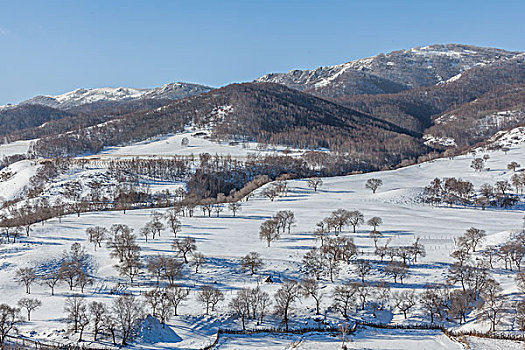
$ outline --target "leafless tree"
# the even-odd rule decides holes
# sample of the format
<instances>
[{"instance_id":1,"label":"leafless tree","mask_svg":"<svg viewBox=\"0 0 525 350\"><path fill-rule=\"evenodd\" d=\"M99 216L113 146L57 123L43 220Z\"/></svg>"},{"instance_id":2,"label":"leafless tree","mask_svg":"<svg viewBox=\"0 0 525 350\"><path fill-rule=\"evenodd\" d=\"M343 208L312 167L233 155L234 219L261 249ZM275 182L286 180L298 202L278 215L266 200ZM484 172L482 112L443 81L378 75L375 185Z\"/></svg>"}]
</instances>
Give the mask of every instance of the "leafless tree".
<instances>
[{"instance_id":1,"label":"leafless tree","mask_svg":"<svg viewBox=\"0 0 525 350\"><path fill-rule=\"evenodd\" d=\"M294 303L298 298L300 294L300 289L298 283L294 281L285 281L277 291L274 297L275 301L275 314L281 318L286 330L288 330L289 315Z\"/></svg>"},{"instance_id":2,"label":"leafless tree","mask_svg":"<svg viewBox=\"0 0 525 350\"><path fill-rule=\"evenodd\" d=\"M475 293L470 290L462 291L464 290L453 290L449 296L448 307L452 316L458 320L460 324L466 321L466 315L474 309L476 304L476 300Z\"/></svg>"},{"instance_id":3,"label":"leafless tree","mask_svg":"<svg viewBox=\"0 0 525 350\"><path fill-rule=\"evenodd\" d=\"M485 160L482 158L475 158L471 163L471 168L472 168L476 171L480 172L482 171L485 165Z\"/></svg>"},{"instance_id":4,"label":"leafless tree","mask_svg":"<svg viewBox=\"0 0 525 350\"><path fill-rule=\"evenodd\" d=\"M321 276L325 270L325 265L323 259L322 253L319 249L314 247L305 254L303 258L302 262L305 268L309 274L314 276L316 280L319 280Z\"/></svg>"},{"instance_id":5,"label":"leafless tree","mask_svg":"<svg viewBox=\"0 0 525 350\"><path fill-rule=\"evenodd\" d=\"M440 319L444 316L446 308L446 293L442 292L444 288L438 285L431 284L427 284L424 291L420 295L420 304L423 309L429 313L431 322L433 324L436 318Z\"/></svg>"},{"instance_id":6,"label":"leafless tree","mask_svg":"<svg viewBox=\"0 0 525 350\"><path fill-rule=\"evenodd\" d=\"M288 232L289 235L291 230L292 225L296 222L295 216L293 212L289 210L285 210L283 211L279 211L274 217L275 220L277 220L279 226L278 227L278 232L280 226L282 229L284 233L285 228Z\"/></svg>"},{"instance_id":7,"label":"leafless tree","mask_svg":"<svg viewBox=\"0 0 525 350\"><path fill-rule=\"evenodd\" d=\"M513 161L507 165L507 169L511 170L515 172L517 168L521 167L519 166L521 165L514 161Z\"/></svg>"},{"instance_id":8,"label":"leafless tree","mask_svg":"<svg viewBox=\"0 0 525 350\"><path fill-rule=\"evenodd\" d=\"M21 298L18 302L18 307L26 309L27 313L27 320L31 322L31 312L38 308L40 308L42 304L40 300L35 298Z\"/></svg>"},{"instance_id":9,"label":"leafless tree","mask_svg":"<svg viewBox=\"0 0 525 350\"><path fill-rule=\"evenodd\" d=\"M374 245L377 251L377 244L379 240L379 239L383 237L382 233L376 230L372 230L369 235L372 240L374 241Z\"/></svg>"},{"instance_id":10,"label":"leafless tree","mask_svg":"<svg viewBox=\"0 0 525 350\"><path fill-rule=\"evenodd\" d=\"M497 326L501 320L502 317L505 310L505 300L502 294L502 289L499 283L493 279L489 279L486 283L481 294L482 301L479 305L479 310L480 310L482 319L489 321L491 325L490 330L491 332L495 331Z\"/></svg>"},{"instance_id":11,"label":"leafless tree","mask_svg":"<svg viewBox=\"0 0 525 350\"><path fill-rule=\"evenodd\" d=\"M525 330L525 300L522 300L518 302L516 310L516 322L518 325L520 330Z\"/></svg>"},{"instance_id":12,"label":"leafless tree","mask_svg":"<svg viewBox=\"0 0 525 350\"><path fill-rule=\"evenodd\" d=\"M303 296L308 297L312 297L316 304L316 314L319 315L320 313L320 303L323 297L323 293L321 291L319 284L317 280L313 278L307 278L301 282L300 286L300 290Z\"/></svg>"},{"instance_id":13,"label":"leafless tree","mask_svg":"<svg viewBox=\"0 0 525 350\"><path fill-rule=\"evenodd\" d=\"M176 235L180 232L181 228L181 223L177 215L178 212L174 209L172 209L167 211L166 216L166 220L169 227L173 233L176 238L178 236Z\"/></svg>"},{"instance_id":14,"label":"leafless tree","mask_svg":"<svg viewBox=\"0 0 525 350\"><path fill-rule=\"evenodd\" d=\"M40 276L41 282L41 284L48 286L51 290L51 295L54 295L54 289L61 279L61 278L60 274L58 270L52 270L43 275Z\"/></svg>"},{"instance_id":15,"label":"leafless tree","mask_svg":"<svg viewBox=\"0 0 525 350\"><path fill-rule=\"evenodd\" d=\"M277 188L276 188L275 185L267 187L260 193L265 197L266 197L272 201L272 203L277 196L278 196L279 192Z\"/></svg>"},{"instance_id":16,"label":"leafless tree","mask_svg":"<svg viewBox=\"0 0 525 350\"><path fill-rule=\"evenodd\" d=\"M178 315L178 308L181 303L186 299L190 292L188 288L185 288L181 286L175 285L173 285L166 288L165 289L164 297L168 299L171 304L173 308L173 315L176 316Z\"/></svg>"},{"instance_id":17,"label":"leafless tree","mask_svg":"<svg viewBox=\"0 0 525 350\"><path fill-rule=\"evenodd\" d=\"M204 254L203 254L199 252L195 252L192 254L192 258L191 265L193 265L195 268L195 273L198 274L199 270L200 267L205 264L207 260Z\"/></svg>"},{"instance_id":18,"label":"leafless tree","mask_svg":"<svg viewBox=\"0 0 525 350\"><path fill-rule=\"evenodd\" d=\"M224 294L218 288L211 286L202 286L197 296L197 300L205 305L206 315L208 315L211 307L211 311L214 311L216 306L220 301L224 300Z\"/></svg>"},{"instance_id":19,"label":"leafless tree","mask_svg":"<svg viewBox=\"0 0 525 350\"><path fill-rule=\"evenodd\" d=\"M164 276L168 281L171 287L175 285L175 280L181 276L182 275L183 263L175 258L169 257L164 260L165 265L164 268Z\"/></svg>"},{"instance_id":20,"label":"leafless tree","mask_svg":"<svg viewBox=\"0 0 525 350\"><path fill-rule=\"evenodd\" d=\"M15 273L15 279L19 284L23 284L25 286L27 295L28 294L30 294L31 290L31 286L36 279L37 279L37 275L34 269L35 268L27 267L26 268L22 268L18 269Z\"/></svg>"},{"instance_id":21,"label":"leafless tree","mask_svg":"<svg viewBox=\"0 0 525 350\"><path fill-rule=\"evenodd\" d=\"M372 267L369 261L364 259L357 259L355 263L355 271L357 275L361 278L362 283L365 283L365 277L371 273Z\"/></svg>"},{"instance_id":22,"label":"leafless tree","mask_svg":"<svg viewBox=\"0 0 525 350\"><path fill-rule=\"evenodd\" d=\"M391 261L385 268L385 273L394 277L394 283L397 283L397 280L399 277L402 285L404 279L408 272L408 267L405 263L395 261Z\"/></svg>"},{"instance_id":23,"label":"leafless tree","mask_svg":"<svg viewBox=\"0 0 525 350\"><path fill-rule=\"evenodd\" d=\"M367 189L371 189L373 192L375 194L378 188L383 185L383 181L380 179L374 178L370 178L372 179L368 179L365 185L365 186Z\"/></svg>"},{"instance_id":24,"label":"leafless tree","mask_svg":"<svg viewBox=\"0 0 525 350\"><path fill-rule=\"evenodd\" d=\"M188 259L188 255L191 254L197 250L196 242L195 238L187 237L183 239L174 239L174 241L172 245L173 249L177 250L178 253L182 255L185 263L187 264L189 263Z\"/></svg>"},{"instance_id":25,"label":"leafless tree","mask_svg":"<svg viewBox=\"0 0 525 350\"><path fill-rule=\"evenodd\" d=\"M356 291L354 286L350 284L343 284L345 285L335 286L333 293L333 308L337 311L339 311L344 318L349 319L349 314L351 309L355 304L355 297Z\"/></svg>"},{"instance_id":26,"label":"leafless tree","mask_svg":"<svg viewBox=\"0 0 525 350\"><path fill-rule=\"evenodd\" d=\"M97 337L103 327L103 322L106 315L107 311L105 304L96 301L92 301L89 305L89 313L91 322L93 325L93 331L94 341L97 341Z\"/></svg>"},{"instance_id":27,"label":"leafless tree","mask_svg":"<svg viewBox=\"0 0 525 350\"><path fill-rule=\"evenodd\" d=\"M132 295L122 295L113 300L112 314L114 315L117 326L120 330L121 336L121 345L127 345L130 338L137 326L138 326L144 315L143 304Z\"/></svg>"},{"instance_id":28,"label":"leafless tree","mask_svg":"<svg viewBox=\"0 0 525 350\"><path fill-rule=\"evenodd\" d=\"M260 254L256 252L250 252L245 256L241 259L242 269L251 271L252 276L259 269L263 266L263 261L261 258Z\"/></svg>"},{"instance_id":29,"label":"leafless tree","mask_svg":"<svg viewBox=\"0 0 525 350\"><path fill-rule=\"evenodd\" d=\"M250 290L246 289L242 289L237 292L235 297L230 301L229 305L229 309L231 309L235 315L241 319L243 332L246 329L245 324L246 318L250 317Z\"/></svg>"},{"instance_id":30,"label":"leafless tree","mask_svg":"<svg viewBox=\"0 0 525 350\"><path fill-rule=\"evenodd\" d=\"M239 202L233 202L228 205L228 209L232 212L233 216L235 217L237 213L238 212L242 210L242 204Z\"/></svg>"},{"instance_id":31,"label":"leafless tree","mask_svg":"<svg viewBox=\"0 0 525 350\"><path fill-rule=\"evenodd\" d=\"M353 233L356 233L356 227L357 227L364 223L364 217L362 213L360 211L356 210L350 212L349 221L350 224L353 228Z\"/></svg>"},{"instance_id":32,"label":"leafless tree","mask_svg":"<svg viewBox=\"0 0 525 350\"><path fill-rule=\"evenodd\" d=\"M367 221L367 223L368 225L373 227L373 231L376 231L378 226L380 226L383 222L381 218L379 217L373 217Z\"/></svg>"},{"instance_id":33,"label":"leafless tree","mask_svg":"<svg viewBox=\"0 0 525 350\"><path fill-rule=\"evenodd\" d=\"M271 242L280 238L280 234L278 230L278 228L279 224L277 220L272 218L265 221L261 224L259 231L259 236L261 240L266 240L268 247L270 247Z\"/></svg>"},{"instance_id":34,"label":"leafless tree","mask_svg":"<svg viewBox=\"0 0 525 350\"><path fill-rule=\"evenodd\" d=\"M67 322L73 325L73 330L75 333L78 332L80 323L86 315L86 305L83 296L78 295L74 295L66 299L64 308L64 312L66 312L66 318Z\"/></svg>"},{"instance_id":35,"label":"leafless tree","mask_svg":"<svg viewBox=\"0 0 525 350\"><path fill-rule=\"evenodd\" d=\"M17 326L22 322L19 313L20 313L20 309L13 307L8 306L10 305L4 304L0 304L0 348L4 349L4 345L7 337L10 333L18 330Z\"/></svg>"},{"instance_id":36,"label":"leafless tree","mask_svg":"<svg viewBox=\"0 0 525 350\"><path fill-rule=\"evenodd\" d=\"M321 178L315 177L307 180L307 185L315 191L317 191L317 189L323 185L323 182Z\"/></svg>"},{"instance_id":37,"label":"leafless tree","mask_svg":"<svg viewBox=\"0 0 525 350\"><path fill-rule=\"evenodd\" d=\"M86 233L88 237L90 243L94 244L94 249L96 252L97 246L100 247L102 242L108 235L108 231L106 228L99 226L93 226L95 227L90 227L86 229Z\"/></svg>"},{"instance_id":38,"label":"leafless tree","mask_svg":"<svg viewBox=\"0 0 525 350\"><path fill-rule=\"evenodd\" d=\"M405 319L407 319L407 312L413 307L417 304L418 300L416 293L413 291L404 291L394 294L395 305L403 314Z\"/></svg>"}]
</instances>

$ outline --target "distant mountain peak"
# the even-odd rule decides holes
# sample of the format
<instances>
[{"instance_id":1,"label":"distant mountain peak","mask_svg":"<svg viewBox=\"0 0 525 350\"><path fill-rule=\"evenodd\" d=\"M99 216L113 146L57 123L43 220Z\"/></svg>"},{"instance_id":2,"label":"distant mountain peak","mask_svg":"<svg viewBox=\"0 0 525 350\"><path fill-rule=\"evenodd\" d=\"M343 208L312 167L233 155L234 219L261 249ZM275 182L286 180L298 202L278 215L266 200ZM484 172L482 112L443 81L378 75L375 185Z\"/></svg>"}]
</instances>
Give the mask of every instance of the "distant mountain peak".
<instances>
[{"instance_id":1,"label":"distant mountain peak","mask_svg":"<svg viewBox=\"0 0 525 350\"><path fill-rule=\"evenodd\" d=\"M176 82L167 84L156 88L134 88L120 87L114 88L110 87L98 88L79 88L63 94L52 96L37 96L23 102L19 105L36 104L66 110L88 104L127 101L142 99L161 99L174 100L203 93L211 90L211 88L206 86L189 83Z\"/></svg>"},{"instance_id":2,"label":"distant mountain peak","mask_svg":"<svg viewBox=\"0 0 525 350\"><path fill-rule=\"evenodd\" d=\"M501 49L489 48L458 44L436 44L403 50L399 50L388 53L360 59L337 65L321 67L311 70L293 70L287 73L273 73L262 76L255 82L271 82L283 84L298 90L310 92L322 97L335 98L346 95L373 94L395 93L416 87L429 86L445 82L451 78L469 69L481 64L489 64L514 57L523 53L506 51Z\"/></svg>"}]
</instances>

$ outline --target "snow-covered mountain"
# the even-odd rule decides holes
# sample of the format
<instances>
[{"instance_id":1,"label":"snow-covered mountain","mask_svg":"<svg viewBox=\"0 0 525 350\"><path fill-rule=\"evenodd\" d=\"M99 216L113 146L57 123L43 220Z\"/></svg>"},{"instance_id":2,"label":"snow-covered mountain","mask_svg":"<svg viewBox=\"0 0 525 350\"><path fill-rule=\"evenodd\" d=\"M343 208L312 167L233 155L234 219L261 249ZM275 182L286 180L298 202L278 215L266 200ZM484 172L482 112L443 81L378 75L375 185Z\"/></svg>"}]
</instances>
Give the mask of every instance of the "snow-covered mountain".
<instances>
[{"instance_id":1,"label":"snow-covered mountain","mask_svg":"<svg viewBox=\"0 0 525 350\"><path fill-rule=\"evenodd\" d=\"M447 44L445 45L435 45L395 51L334 66L321 67L314 70L293 70L288 73L277 73L267 74L255 81L260 82L271 82L283 84L302 91L306 90L323 97L338 97L344 95L394 93L422 86L428 86L442 83L475 66L487 64L515 57L520 52L511 52L494 48L485 48L467 45Z\"/></svg>"},{"instance_id":2,"label":"snow-covered mountain","mask_svg":"<svg viewBox=\"0 0 525 350\"><path fill-rule=\"evenodd\" d=\"M20 105L35 104L66 110L88 104L97 103L128 101L143 99L161 99L174 100L203 93L211 90L211 88L206 86L195 84L178 82L174 83L166 84L160 87L151 89L143 88L126 88L122 87L116 88L102 88L84 89L82 88L56 96L37 96L22 102Z\"/></svg>"}]
</instances>

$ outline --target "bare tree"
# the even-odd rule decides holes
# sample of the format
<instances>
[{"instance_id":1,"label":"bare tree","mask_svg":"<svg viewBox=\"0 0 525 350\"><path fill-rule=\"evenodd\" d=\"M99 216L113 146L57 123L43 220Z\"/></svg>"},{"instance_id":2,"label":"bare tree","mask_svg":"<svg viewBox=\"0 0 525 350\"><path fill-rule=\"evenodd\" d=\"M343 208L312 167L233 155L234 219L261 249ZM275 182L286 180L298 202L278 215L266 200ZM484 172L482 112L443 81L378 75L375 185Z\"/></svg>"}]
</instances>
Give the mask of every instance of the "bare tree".
<instances>
[{"instance_id":1,"label":"bare tree","mask_svg":"<svg viewBox=\"0 0 525 350\"><path fill-rule=\"evenodd\" d=\"M521 167L519 166L521 165L514 161L513 161L507 165L507 169L511 170L515 172L517 168Z\"/></svg>"},{"instance_id":2,"label":"bare tree","mask_svg":"<svg viewBox=\"0 0 525 350\"><path fill-rule=\"evenodd\" d=\"M400 278L402 285L404 277L407 275L408 271L408 267L405 263L395 261L391 261L385 268L385 273L394 277L394 283L397 283L397 279Z\"/></svg>"},{"instance_id":3,"label":"bare tree","mask_svg":"<svg viewBox=\"0 0 525 350\"><path fill-rule=\"evenodd\" d=\"M89 311L91 322L93 325L93 331L94 341L97 341L97 337L103 327L103 322L106 315L107 311L106 305L100 302L94 301L89 304Z\"/></svg>"},{"instance_id":4,"label":"bare tree","mask_svg":"<svg viewBox=\"0 0 525 350\"><path fill-rule=\"evenodd\" d=\"M525 300L522 300L518 302L516 310L516 321L518 325L520 330L525 330Z\"/></svg>"},{"instance_id":5,"label":"bare tree","mask_svg":"<svg viewBox=\"0 0 525 350\"><path fill-rule=\"evenodd\" d=\"M250 315L250 290L246 289L242 289L237 292L235 297L233 298L229 304L229 308L233 311L234 314L241 319L243 332L246 328L245 325L245 321Z\"/></svg>"},{"instance_id":6,"label":"bare tree","mask_svg":"<svg viewBox=\"0 0 525 350\"><path fill-rule=\"evenodd\" d=\"M175 280L181 276L182 275L183 263L180 261L174 258L169 257L164 260L164 276L168 281L171 287L175 285Z\"/></svg>"},{"instance_id":7,"label":"bare tree","mask_svg":"<svg viewBox=\"0 0 525 350\"><path fill-rule=\"evenodd\" d=\"M89 242L94 244L94 249L96 252L97 246L100 247L102 242L108 235L108 231L106 228L99 226L93 226L95 227L90 227L86 229L86 233L88 236Z\"/></svg>"},{"instance_id":8,"label":"bare tree","mask_svg":"<svg viewBox=\"0 0 525 350\"><path fill-rule=\"evenodd\" d=\"M297 299L299 297L300 291L298 283L294 281L285 281L277 291L274 298L275 300L275 314L281 318L286 330L288 331L289 314L294 303Z\"/></svg>"},{"instance_id":9,"label":"bare tree","mask_svg":"<svg viewBox=\"0 0 525 350\"><path fill-rule=\"evenodd\" d=\"M431 322L432 324L437 317L441 319L444 315L446 307L446 301L445 296L443 292L443 288L439 286L435 285L427 284L424 291L420 296L420 303L422 308L429 313Z\"/></svg>"},{"instance_id":10,"label":"bare tree","mask_svg":"<svg viewBox=\"0 0 525 350\"><path fill-rule=\"evenodd\" d=\"M344 318L349 319L349 314L351 309L354 305L356 291L353 285L345 284L346 285L335 286L333 293L333 308L337 311L339 311Z\"/></svg>"},{"instance_id":11,"label":"bare tree","mask_svg":"<svg viewBox=\"0 0 525 350\"><path fill-rule=\"evenodd\" d=\"M195 268L195 273L198 274L199 270L200 267L205 264L207 260L204 254L203 254L199 252L195 252L192 254L192 258L191 265L193 265Z\"/></svg>"},{"instance_id":12,"label":"bare tree","mask_svg":"<svg viewBox=\"0 0 525 350\"><path fill-rule=\"evenodd\" d=\"M261 224L259 231L259 236L261 240L266 240L268 247L270 247L271 242L280 238L280 234L278 230L279 222L275 219L268 219Z\"/></svg>"},{"instance_id":13,"label":"bare tree","mask_svg":"<svg viewBox=\"0 0 525 350\"><path fill-rule=\"evenodd\" d=\"M80 322L86 313L86 305L83 296L78 295L74 295L66 299L64 308L64 312L66 312L66 318L67 322L73 325L73 331L76 333L79 329Z\"/></svg>"},{"instance_id":14,"label":"bare tree","mask_svg":"<svg viewBox=\"0 0 525 350\"><path fill-rule=\"evenodd\" d=\"M362 213L360 211L356 210L350 212L349 221L350 225L352 225L353 229L353 233L356 233L356 227L357 227L364 223L364 217Z\"/></svg>"},{"instance_id":15,"label":"bare tree","mask_svg":"<svg viewBox=\"0 0 525 350\"><path fill-rule=\"evenodd\" d=\"M205 305L206 315L208 315L211 307L211 311L214 311L216 306L220 301L224 300L224 294L218 288L211 286L202 286L197 296L197 300Z\"/></svg>"},{"instance_id":16,"label":"bare tree","mask_svg":"<svg viewBox=\"0 0 525 350\"><path fill-rule=\"evenodd\" d=\"M303 264L308 273L314 276L316 280L319 280L325 269L325 265L323 259L322 253L319 249L314 247L305 254L302 261Z\"/></svg>"},{"instance_id":17,"label":"bare tree","mask_svg":"<svg viewBox=\"0 0 525 350\"><path fill-rule=\"evenodd\" d=\"M115 266L121 276L129 277L131 285L133 283L135 277L139 274L142 267L142 263L140 261L140 251L133 251L126 256L125 260L116 265Z\"/></svg>"},{"instance_id":18,"label":"bare tree","mask_svg":"<svg viewBox=\"0 0 525 350\"><path fill-rule=\"evenodd\" d=\"M241 260L242 268L245 270L250 270L252 275L259 269L263 266L263 261L261 258L260 254L256 252L251 252L244 256Z\"/></svg>"},{"instance_id":19,"label":"bare tree","mask_svg":"<svg viewBox=\"0 0 525 350\"><path fill-rule=\"evenodd\" d=\"M369 237L374 241L374 246L376 250L376 254L379 255L378 252L378 248L377 244L379 240L379 239L383 237L383 235L381 232L374 230L373 230L369 233Z\"/></svg>"},{"instance_id":20,"label":"bare tree","mask_svg":"<svg viewBox=\"0 0 525 350\"><path fill-rule=\"evenodd\" d=\"M373 231L376 231L378 226L380 226L383 222L381 218L379 217L373 217L367 221L367 223L368 225L373 227Z\"/></svg>"},{"instance_id":21,"label":"bare tree","mask_svg":"<svg viewBox=\"0 0 525 350\"><path fill-rule=\"evenodd\" d=\"M263 189L263 191L261 193L263 196L268 198L273 202L276 197L277 197L279 193L278 189L274 186L270 186Z\"/></svg>"},{"instance_id":22,"label":"bare tree","mask_svg":"<svg viewBox=\"0 0 525 350\"><path fill-rule=\"evenodd\" d=\"M490 279L486 281L485 285L481 294L482 302L478 307L480 310L482 319L490 321L491 326L490 331L492 332L496 330L496 327L499 323L502 317L505 310L505 300L502 294L502 289L499 283L493 279Z\"/></svg>"},{"instance_id":23,"label":"bare tree","mask_svg":"<svg viewBox=\"0 0 525 350\"><path fill-rule=\"evenodd\" d=\"M137 326L138 326L144 315L142 303L132 295L122 295L113 300L113 305L112 310L117 326L120 330L121 336L121 345L127 345L130 338Z\"/></svg>"},{"instance_id":24,"label":"bare tree","mask_svg":"<svg viewBox=\"0 0 525 350\"><path fill-rule=\"evenodd\" d=\"M315 177L307 180L307 185L315 191L317 191L317 189L323 185L323 182L321 178Z\"/></svg>"},{"instance_id":25,"label":"bare tree","mask_svg":"<svg viewBox=\"0 0 525 350\"><path fill-rule=\"evenodd\" d=\"M404 291L394 294L395 305L403 314L405 319L407 319L407 313L411 308L417 304L418 300L417 296L414 291Z\"/></svg>"},{"instance_id":26,"label":"bare tree","mask_svg":"<svg viewBox=\"0 0 525 350\"><path fill-rule=\"evenodd\" d=\"M18 301L18 306L21 308L25 308L27 312L27 318L29 322L31 319L31 312L36 309L40 307L41 307L42 304L40 300L35 298L23 298Z\"/></svg>"},{"instance_id":27,"label":"bare tree","mask_svg":"<svg viewBox=\"0 0 525 350\"><path fill-rule=\"evenodd\" d=\"M187 259L189 253L190 254L196 251L197 249L196 242L195 238L187 237L183 239L174 239L174 241L172 245L173 249L177 249L178 253L182 255L185 263L187 264L189 263L188 258Z\"/></svg>"},{"instance_id":28,"label":"bare tree","mask_svg":"<svg viewBox=\"0 0 525 350\"><path fill-rule=\"evenodd\" d=\"M323 295L320 289L319 282L315 279L311 278L307 278L301 282L300 289L303 296L308 297L312 297L316 304L316 314L319 315L320 313L320 303L322 299Z\"/></svg>"},{"instance_id":29,"label":"bare tree","mask_svg":"<svg viewBox=\"0 0 525 350\"><path fill-rule=\"evenodd\" d=\"M22 322L19 313L20 313L20 309L13 307L8 306L10 305L4 304L0 304L0 348L3 349L7 337L10 333L18 330L16 326Z\"/></svg>"},{"instance_id":30,"label":"bare tree","mask_svg":"<svg viewBox=\"0 0 525 350\"><path fill-rule=\"evenodd\" d=\"M15 273L15 279L19 284L23 284L25 286L27 295L28 294L30 294L31 290L31 286L33 282L37 279L37 275L34 269L35 268L28 267L26 268L22 268L18 269Z\"/></svg>"},{"instance_id":31,"label":"bare tree","mask_svg":"<svg viewBox=\"0 0 525 350\"><path fill-rule=\"evenodd\" d=\"M449 296L448 307L452 316L458 319L459 323L461 324L466 321L466 315L474 309L476 304L476 298L474 292L470 290L462 291L464 290L453 290Z\"/></svg>"},{"instance_id":32,"label":"bare tree","mask_svg":"<svg viewBox=\"0 0 525 350\"><path fill-rule=\"evenodd\" d=\"M373 192L375 194L378 188L383 185L383 181L380 179L374 178L370 178L372 179L368 179L365 185L365 186L367 189L371 189Z\"/></svg>"},{"instance_id":33,"label":"bare tree","mask_svg":"<svg viewBox=\"0 0 525 350\"><path fill-rule=\"evenodd\" d=\"M486 236L486 234L484 230L479 229L472 227L471 226L461 238L460 236L459 242L464 241L465 246L472 250L474 253L476 250L476 248L481 241L483 241Z\"/></svg>"},{"instance_id":34,"label":"bare tree","mask_svg":"<svg viewBox=\"0 0 525 350\"><path fill-rule=\"evenodd\" d=\"M233 202L228 205L229 210L231 211L234 217L236 216L237 212L241 211L242 209L242 204L239 202Z\"/></svg>"},{"instance_id":35,"label":"bare tree","mask_svg":"<svg viewBox=\"0 0 525 350\"><path fill-rule=\"evenodd\" d=\"M485 165L485 160L482 158L475 158L471 163L471 168L472 168L476 171L480 172L482 171Z\"/></svg>"},{"instance_id":36,"label":"bare tree","mask_svg":"<svg viewBox=\"0 0 525 350\"><path fill-rule=\"evenodd\" d=\"M48 286L51 290L51 294L53 297L54 293L54 289L61 279L61 276L58 270L52 270L43 275L40 276L41 280L41 284Z\"/></svg>"},{"instance_id":37,"label":"bare tree","mask_svg":"<svg viewBox=\"0 0 525 350\"><path fill-rule=\"evenodd\" d=\"M171 304L173 308L173 312L174 316L178 316L178 308L181 303L186 299L190 292L188 288L184 288L181 286L175 285L173 285L165 289L165 298L167 298Z\"/></svg>"},{"instance_id":38,"label":"bare tree","mask_svg":"<svg viewBox=\"0 0 525 350\"><path fill-rule=\"evenodd\" d=\"M177 234L180 232L181 228L181 223L177 215L177 211L173 209L167 211L166 215L166 219L167 223L175 237L177 237Z\"/></svg>"},{"instance_id":39,"label":"bare tree","mask_svg":"<svg viewBox=\"0 0 525 350\"><path fill-rule=\"evenodd\" d=\"M361 278L362 283L365 283L365 277L371 273L372 267L369 261L364 259L358 259L355 264L355 271L357 275Z\"/></svg>"}]
</instances>

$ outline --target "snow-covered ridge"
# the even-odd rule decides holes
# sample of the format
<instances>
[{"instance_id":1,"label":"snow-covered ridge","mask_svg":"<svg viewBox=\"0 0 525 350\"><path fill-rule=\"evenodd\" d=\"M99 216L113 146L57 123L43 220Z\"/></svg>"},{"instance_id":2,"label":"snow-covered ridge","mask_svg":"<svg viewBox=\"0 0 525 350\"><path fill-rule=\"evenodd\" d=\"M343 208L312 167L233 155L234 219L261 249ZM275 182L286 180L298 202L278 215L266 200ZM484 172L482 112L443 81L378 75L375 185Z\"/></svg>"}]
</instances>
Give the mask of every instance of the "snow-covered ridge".
<instances>
[{"instance_id":1,"label":"snow-covered ridge","mask_svg":"<svg viewBox=\"0 0 525 350\"><path fill-rule=\"evenodd\" d=\"M82 88L62 94L51 96L38 96L22 102L21 104L38 104L60 109L65 109L98 102L114 102L141 99L177 99L195 95L205 92L210 91L210 87L194 84L177 82L179 83L171 83L155 88L129 88L123 87L113 88L111 87L86 89ZM0 110L13 107L13 105L0 106Z\"/></svg>"},{"instance_id":2,"label":"snow-covered ridge","mask_svg":"<svg viewBox=\"0 0 525 350\"><path fill-rule=\"evenodd\" d=\"M507 60L522 54L517 52L510 52L498 49L451 44L447 45L433 45L392 52L355 60L342 64L321 67L311 70L293 70L287 73L271 73L258 78L255 82L271 82L284 84L301 90L313 88L317 90L328 87L334 84L338 87L346 85L344 80L345 76L349 80L355 80L356 76L350 72L359 72L372 75L409 86L422 86L451 82L460 78L462 72L476 66L490 64L500 60Z\"/></svg>"}]
</instances>

